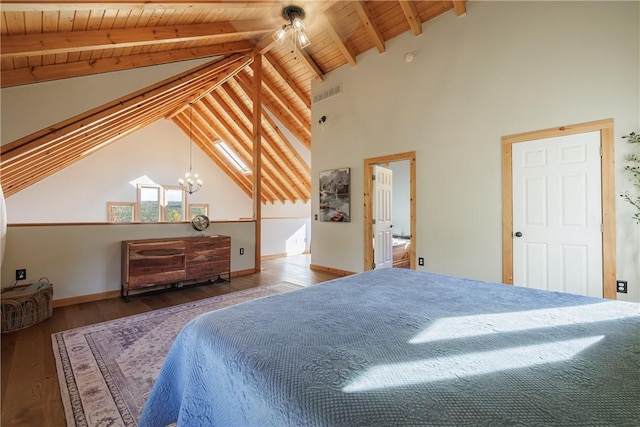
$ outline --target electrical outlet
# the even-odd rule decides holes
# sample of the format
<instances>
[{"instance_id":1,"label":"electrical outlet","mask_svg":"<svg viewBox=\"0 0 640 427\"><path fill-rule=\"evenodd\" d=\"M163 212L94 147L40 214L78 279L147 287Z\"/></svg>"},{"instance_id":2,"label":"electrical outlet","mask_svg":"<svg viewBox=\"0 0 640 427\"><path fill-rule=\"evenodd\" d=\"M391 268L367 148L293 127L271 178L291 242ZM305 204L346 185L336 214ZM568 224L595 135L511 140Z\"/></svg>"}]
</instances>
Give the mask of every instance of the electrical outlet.
<instances>
[{"instance_id":1,"label":"electrical outlet","mask_svg":"<svg viewBox=\"0 0 640 427\"><path fill-rule=\"evenodd\" d=\"M239 253L240 255L244 255L244 248L240 248Z\"/></svg>"},{"instance_id":2,"label":"electrical outlet","mask_svg":"<svg viewBox=\"0 0 640 427\"><path fill-rule=\"evenodd\" d=\"M420 266L424 266L424 258L420 257L418 259L418 265Z\"/></svg>"},{"instance_id":3,"label":"electrical outlet","mask_svg":"<svg viewBox=\"0 0 640 427\"><path fill-rule=\"evenodd\" d=\"M617 292L620 293L627 293L627 281L619 280L617 280Z\"/></svg>"},{"instance_id":4,"label":"electrical outlet","mask_svg":"<svg viewBox=\"0 0 640 427\"><path fill-rule=\"evenodd\" d=\"M26 269L18 269L17 268L15 278L16 276L16 281L22 280L26 280Z\"/></svg>"}]
</instances>

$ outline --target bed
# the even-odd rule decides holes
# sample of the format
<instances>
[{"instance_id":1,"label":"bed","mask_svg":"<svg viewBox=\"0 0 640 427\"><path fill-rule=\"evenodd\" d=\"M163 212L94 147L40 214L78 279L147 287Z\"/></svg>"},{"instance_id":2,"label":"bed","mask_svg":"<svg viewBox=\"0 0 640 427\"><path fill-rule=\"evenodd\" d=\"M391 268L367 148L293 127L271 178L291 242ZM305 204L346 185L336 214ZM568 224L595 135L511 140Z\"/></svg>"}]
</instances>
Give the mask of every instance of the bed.
<instances>
[{"instance_id":1,"label":"bed","mask_svg":"<svg viewBox=\"0 0 640 427\"><path fill-rule=\"evenodd\" d=\"M186 325L173 344L146 403L140 426L162 426L177 422L178 426L254 426L529 425L595 425L628 426L640 424L640 305L497 284L402 269L383 269L354 275L279 295L271 296L201 315Z\"/></svg>"},{"instance_id":2,"label":"bed","mask_svg":"<svg viewBox=\"0 0 640 427\"><path fill-rule=\"evenodd\" d=\"M395 238L394 236L393 241L393 268L410 268L410 239Z\"/></svg>"}]
</instances>

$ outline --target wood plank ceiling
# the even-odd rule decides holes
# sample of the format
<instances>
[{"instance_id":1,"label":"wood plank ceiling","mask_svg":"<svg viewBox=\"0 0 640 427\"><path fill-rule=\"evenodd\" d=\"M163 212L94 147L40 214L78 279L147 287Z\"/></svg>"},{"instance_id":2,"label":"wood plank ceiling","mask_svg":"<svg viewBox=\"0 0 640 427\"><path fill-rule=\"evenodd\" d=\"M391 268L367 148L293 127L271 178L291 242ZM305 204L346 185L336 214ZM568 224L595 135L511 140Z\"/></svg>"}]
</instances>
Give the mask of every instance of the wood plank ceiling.
<instances>
[{"instance_id":1,"label":"wood plank ceiling","mask_svg":"<svg viewBox=\"0 0 640 427\"><path fill-rule=\"evenodd\" d=\"M210 62L12 142L3 143L0 156L0 180L5 196L9 197L77 161L160 119L171 119L223 171L251 198L253 191L253 177L234 168L215 147L215 142L224 141L253 170L253 125L254 73L251 65L256 55L262 55L260 72L261 128L261 202L307 201L310 197L310 168L280 127L278 121L307 149L311 149L311 79L322 81L325 74L346 64L356 65L358 55L373 48L382 53L388 40L408 31L420 36L423 23L451 9L459 16L466 12L465 1L329 1L298 0L293 3L305 9L305 24L312 44L301 51L287 41L282 46L273 41L272 34L285 23L281 8L292 3L288 1L221 1L171 2L114 0L88 3L41 1L37 2L10 0L1 3L0 40L0 80L2 88L201 58L211 58Z\"/></svg>"}]
</instances>

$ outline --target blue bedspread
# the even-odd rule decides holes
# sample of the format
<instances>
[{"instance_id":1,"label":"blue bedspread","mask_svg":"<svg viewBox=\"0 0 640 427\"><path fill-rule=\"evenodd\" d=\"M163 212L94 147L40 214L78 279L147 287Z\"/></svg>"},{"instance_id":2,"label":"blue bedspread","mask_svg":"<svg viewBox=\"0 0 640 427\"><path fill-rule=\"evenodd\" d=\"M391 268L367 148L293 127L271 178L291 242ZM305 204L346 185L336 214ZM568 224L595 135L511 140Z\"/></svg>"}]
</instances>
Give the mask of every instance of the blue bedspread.
<instances>
[{"instance_id":1,"label":"blue bedspread","mask_svg":"<svg viewBox=\"0 0 640 427\"><path fill-rule=\"evenodd\" d=\"M385 269L355 275L284 294L263 298L201 315L189 323L177 337L146 404L140 424L144 426L163 426L177 421L179 426L295 426L488 425L640 426L640 305L636 304L548 292L399 269Z\"/></svg>"}]
</instances>

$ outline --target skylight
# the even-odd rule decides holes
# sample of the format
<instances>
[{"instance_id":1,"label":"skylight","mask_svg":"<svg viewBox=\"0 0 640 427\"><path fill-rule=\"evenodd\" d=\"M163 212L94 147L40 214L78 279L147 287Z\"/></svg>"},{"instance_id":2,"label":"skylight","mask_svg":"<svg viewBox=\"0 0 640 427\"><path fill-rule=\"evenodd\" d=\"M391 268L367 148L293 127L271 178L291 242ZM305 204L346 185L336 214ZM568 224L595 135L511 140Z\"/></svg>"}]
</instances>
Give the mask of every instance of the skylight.
<instances>
[{"instance_id":1,"label":"skylight","mask_svg":"<svg viewBox=\"0 0 640 427\"><path fill-rule=\"evenodd\" d=\"M215 146L225 157L238 171L244 174L249 174L251 171L237 154L223 141L220 141L214 144Z\"/></svg>"}]
</instances>

